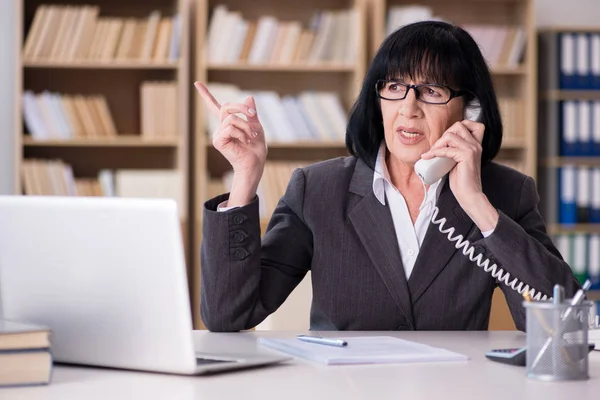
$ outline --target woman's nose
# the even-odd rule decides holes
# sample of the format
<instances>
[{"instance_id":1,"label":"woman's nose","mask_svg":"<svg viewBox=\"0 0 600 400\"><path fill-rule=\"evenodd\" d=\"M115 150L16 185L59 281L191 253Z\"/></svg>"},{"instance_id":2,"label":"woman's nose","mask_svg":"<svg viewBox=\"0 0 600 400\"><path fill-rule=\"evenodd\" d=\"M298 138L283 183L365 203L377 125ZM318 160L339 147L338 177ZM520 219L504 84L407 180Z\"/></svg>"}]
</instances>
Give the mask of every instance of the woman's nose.
<instances>
[{"instance_id":1,"label":"woman's nose","mask_svg":"<svg viewBox=\"0 0 600 400\"><path fill-rule=\"evenodd\" d=\"M414 88L409 88L405 99L401 100L400 103L399 113L403 116L407 118L415 117L419 115L419 107L417 99L417 90Z\"/></svg>"}]
</instances>

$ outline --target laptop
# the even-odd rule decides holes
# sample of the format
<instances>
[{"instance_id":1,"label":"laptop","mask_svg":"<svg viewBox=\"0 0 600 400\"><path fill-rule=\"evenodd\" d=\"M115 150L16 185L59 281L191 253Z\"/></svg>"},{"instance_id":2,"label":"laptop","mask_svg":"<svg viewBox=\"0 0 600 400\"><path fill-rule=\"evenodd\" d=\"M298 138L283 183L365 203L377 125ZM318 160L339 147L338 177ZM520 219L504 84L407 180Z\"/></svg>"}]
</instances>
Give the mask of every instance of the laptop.
<instances>
[{"instance_id":1,"label":"laptop","mask_svg":"<svg viewBox=\"0 0 600 400\"><path fill-rule=\"evenodd\" d=\"M64 363L190 375L199 375L274 364L291 359L256 349L256 354L229 354L223 355L195 352L188 285L179 216L175 201L168 199L142 199L107 197L0 196L0 297L4 319L44 325L52 330L52 351L55 361Z\"/></svg>"}]
</instances>

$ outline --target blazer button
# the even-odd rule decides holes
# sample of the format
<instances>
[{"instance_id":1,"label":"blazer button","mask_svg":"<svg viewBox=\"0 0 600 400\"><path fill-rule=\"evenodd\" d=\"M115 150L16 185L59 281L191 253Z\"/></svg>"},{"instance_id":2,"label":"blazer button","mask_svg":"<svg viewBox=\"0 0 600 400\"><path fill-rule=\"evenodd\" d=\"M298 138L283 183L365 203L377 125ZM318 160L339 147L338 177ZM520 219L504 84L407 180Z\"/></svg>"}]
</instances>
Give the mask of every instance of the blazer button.
<instances>
[{"instance_id":1,"label":"blazer button","mask_svg":"<svg viewBox=\"0 0 600 400\"><path fill-rule=\"evenodd\" d=\"M245 237L241 232L237 232L234 236L233 238L235 242L241 243L245 238Z\"/></svg>"},{"instance_id":2,"label":"blazer button","mask_svg":"<svg viewBox=\"0 0 600 400\"><path fill-rule=\"evenodd\" d=\"M406 325L402 324L398 326L397 329L398 330L409 330L409 327Z\"/></svg>"},{"instance_id":3,"label":"blazer button","mask_svg":"<svg viewBox=\"0 0 600 400\"><path fill-rule=\"evenodd\" d=\"M233 222L238 225L243 223L245 221L245 217L244 216L240 214L237 214L233 216Z\"/></svg>"},{"instance_id":4,"label":"blazer button","mask_svg":"<svg viewBox=\"0 0 600 400\"><path fill-rule=\"evenodd\" d=\"M242 259L246 258L247 253L240 249L239 249L234 252L234 254L235 258L239 260L244 260Z\"/></svg>"}]
</instances>

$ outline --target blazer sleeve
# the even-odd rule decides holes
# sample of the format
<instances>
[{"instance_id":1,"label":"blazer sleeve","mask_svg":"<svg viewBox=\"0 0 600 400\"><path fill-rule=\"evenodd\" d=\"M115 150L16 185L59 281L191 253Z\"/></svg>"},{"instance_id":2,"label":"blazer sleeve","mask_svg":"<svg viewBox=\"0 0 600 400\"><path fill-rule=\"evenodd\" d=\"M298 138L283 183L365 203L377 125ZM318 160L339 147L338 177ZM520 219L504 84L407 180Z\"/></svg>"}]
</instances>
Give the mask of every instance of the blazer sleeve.
<instances>
[{"instance_id":1,"label":"blazer sleeve","mask_svg":"<svg viewBox=\"0 0 600 400\"><path fill-rule=\"evenodd\" d=\"M212 331L238 331L254 327L277 309L301 281L310 268L313 250L312 235L303 218L303 210L305 187L305 175L301 169L296 169L293 174L283 197L278 202L261 243L259 200L257 196L249 205L218 213L217 206L228 197L228 193L206 201L203 212L203 237L201 245L201 316L206 327Z\"/></svg>"},{"instance_id":2,"label":"blazer sleeve","mask_svg":"<svg viewBox=\"0 0 600 400\"><path fill-rule=\"evenodd\" d=\"M514 220L498 209L499 219L493 234L476 244L483 247L484 257L490 258L490 263L495 262L503 271L503 277L507 272L511 275L507 283L511 283L516 278L522 283L524 289L526 284L537 293L551 297L554 284L561 284L565 289L565 294L568 298L573 296L580 286L572 272L570 266L566 263L546 232L544 221L538 210L539 196L532 178L526 177L521 188L520 196ZM525 332L525 310L522 304L524 300L523 295L514 290L503 282L497 281L505 296L517 328Z\"/></svg>"}]
</instances>

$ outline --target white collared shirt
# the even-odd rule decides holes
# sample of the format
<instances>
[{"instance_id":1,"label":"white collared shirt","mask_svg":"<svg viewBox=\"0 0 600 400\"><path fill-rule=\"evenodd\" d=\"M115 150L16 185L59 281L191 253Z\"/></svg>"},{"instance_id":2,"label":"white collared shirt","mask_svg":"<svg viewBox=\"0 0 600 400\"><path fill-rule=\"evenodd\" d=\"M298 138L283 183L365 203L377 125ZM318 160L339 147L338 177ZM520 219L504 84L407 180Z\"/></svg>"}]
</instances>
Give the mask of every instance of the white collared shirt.
<instances>
[{"instance_id":1,"label":"white collared shirt","mask_svg":"<svg viewBox=\"0 0 600 400\"><path fill-rule=\"evenodd\" d=\"M384 205L387 198L399 247L405 274L407 280L409 279L431 220L432 215L447 175L431 185L427 189L424 184L425 196L419 208L419 213L413 225L405 199L392 183L385 160L386 146L382 141L376 162L373 183L373 190L377 199ZM483 232L484 237L489 236L494 230Z\"/></svg>"}]
</instances>

